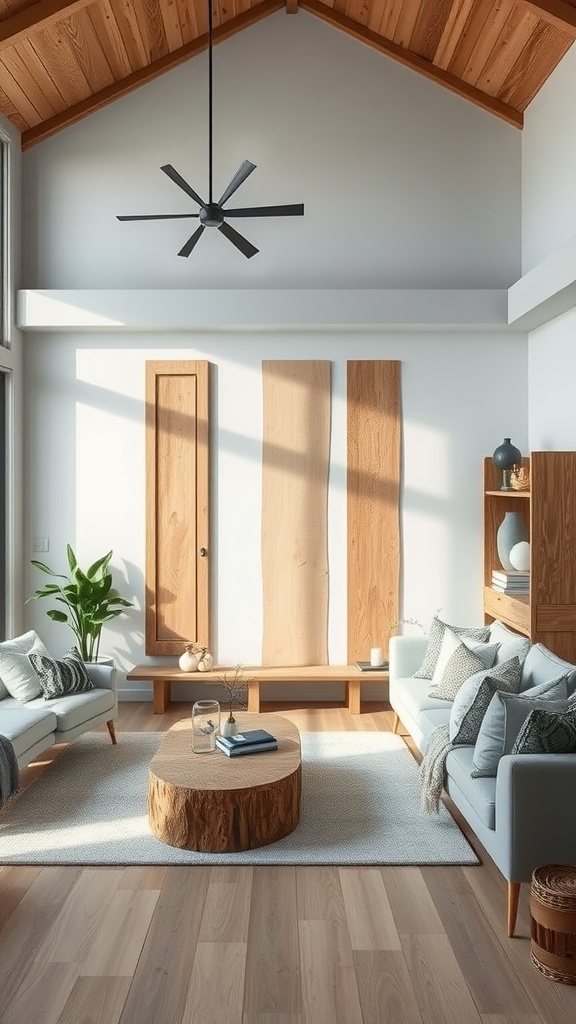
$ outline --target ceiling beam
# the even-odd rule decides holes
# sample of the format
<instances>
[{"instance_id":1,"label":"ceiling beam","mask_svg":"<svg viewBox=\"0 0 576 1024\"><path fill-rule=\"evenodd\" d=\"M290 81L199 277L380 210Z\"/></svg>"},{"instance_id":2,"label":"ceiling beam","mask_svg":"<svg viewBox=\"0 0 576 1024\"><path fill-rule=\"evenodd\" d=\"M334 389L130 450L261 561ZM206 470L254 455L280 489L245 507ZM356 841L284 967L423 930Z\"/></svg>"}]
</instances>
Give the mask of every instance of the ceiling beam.
<instances>
[{"instance_id":1,"label":"ceiling beam","mask_svg":"<svg viewBox=\"0 0 576 1024\"><path fill-rule=\"evenodd\" d=\"M26 150L71 125L185 62L208 48L208 35L205 34L175 51L91 96L44 122L22 133L21 140L21 150ZM213 41L215 45L281 9L284 5L284 0L264 0L260 4L226 23L214 28Z\"/></svg>"},{"instance_id":2,"label":"ceiling beam","mask_svg":"<svg viewBox=\"0 0 576 1024\"><path fill-rule=\"evenodd\" d=\"M523 114L507 104L484 93L446 71L433 65L430 61L410 52L350 19L319 0L299 0L300 8L314 15L356 39L429 79L446 88L489 112L498 116L517 128L523 128Z\"/></svg>"},{"instance_id":3,"label":"ceiling beam","mask_svg":"<svg viewBox=\"0 0 576 1024\"><path fill-rule=\"evenodd\" d=\"M33 33L47 28L66 17L73 15L90 4L94 0L40 0L25 9L21 10L0 22L0 51L19 42Z\"/></svg>"},{"instance_id":4,"label":"ceiling beam","mask_svg":"<svg viewBox=\"0 0 576 1024\"><path fill-rule=\"evenodd\" d=\"M528 8L536 15L556 28L576 38L576 8L572 6L563 0L521 0L522 6Z\"/></svg>"},{"instance_id":5,"label":"ceiling beam","mask_svg":"<svg viewBox=\"0 0 576 1024\"><path fill-rule=\"evenodd\" d=\"M286 10L287 14L296 14L298 11L298 0L286 0Z\"/></svg>"}]
</instances>

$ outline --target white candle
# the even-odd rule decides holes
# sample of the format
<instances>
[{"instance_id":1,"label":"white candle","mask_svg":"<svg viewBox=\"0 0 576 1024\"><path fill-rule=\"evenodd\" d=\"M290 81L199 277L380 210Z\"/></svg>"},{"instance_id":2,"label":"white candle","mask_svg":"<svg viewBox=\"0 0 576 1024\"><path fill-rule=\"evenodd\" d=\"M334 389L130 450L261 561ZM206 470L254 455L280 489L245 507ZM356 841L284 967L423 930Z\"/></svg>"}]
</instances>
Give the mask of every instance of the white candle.
<instances>
[{"instance_id":1,"label":"white candle","mask_svg":"<svg viewBox=\"0 0 576 1024\"><path fill-rule=\"evenodd\" d=\"M378 666L382 665L383 661L383 651L381 647L372 647L370 653L370 662L372 666Z\"/></svg>"}]
</instances>

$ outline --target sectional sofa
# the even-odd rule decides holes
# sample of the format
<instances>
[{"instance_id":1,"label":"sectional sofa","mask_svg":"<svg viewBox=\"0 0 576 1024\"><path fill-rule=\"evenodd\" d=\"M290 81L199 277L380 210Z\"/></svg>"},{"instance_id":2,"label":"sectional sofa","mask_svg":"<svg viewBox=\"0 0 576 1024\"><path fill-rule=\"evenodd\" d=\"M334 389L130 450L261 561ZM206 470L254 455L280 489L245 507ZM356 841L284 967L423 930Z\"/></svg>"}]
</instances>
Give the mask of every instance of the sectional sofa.
<instances>
[{"instance_id":1,"label":"sectional sofa","mask_svg":"<svg viewBox=\"0 0 576 1024\"><path fill-rule=\"evenodd\" d=\"M471 649L497 647L492 665L477 672L493 679L517 658L519 663L519 684L512 689L513 696L496 696L496 682L491 683L489 710L473 726L472 741L448 748L441 784L508 882L508 936L514 935L521 883L530 881L535 867L551 863L576 863L576 815L573 808L576 790L576 752L556 753L531 753L526 723L530 710L535 711L530 719L569 725L575 704L570 699L576 687L576 666L562 660L541 644L533 645L497 621L488 626L483 640L467 641ZM425 759L437 737L453 733L456 705L462 702L463 686L452 699L441 698L432 684L433 673L422 678L422 669L431 639L425 636L392 636L389 647L390 677L389 699L395 714L395 732L401 722ZM520 730L527 739L524 753L512 753L519 744Z\"/></svg>"},{"instance_id":2,"label":"sectional sofa","mask_svg":"<svg viewBox=\"0 0 576 1024\"><path fill-rule=\"evenodd\" d=\"M82 664L82 674L71 671L67 674L68 688L62 681L65 674L58 666L76 668L75 659L52 659L38 635L33 630L21 636L0 644L0 734L12 744L19 768L23 768L53 744L68 742L106 722L112 742L116 742L114 720L117 715L116 671L112 665ZM31 654L37 657L42 676L37 674L30 660ZM43 692L40 677L48 680ZM90 682L85 682L84 672ZM75 692L62 692L67 689Z\"/></svg>"}]
</instances>

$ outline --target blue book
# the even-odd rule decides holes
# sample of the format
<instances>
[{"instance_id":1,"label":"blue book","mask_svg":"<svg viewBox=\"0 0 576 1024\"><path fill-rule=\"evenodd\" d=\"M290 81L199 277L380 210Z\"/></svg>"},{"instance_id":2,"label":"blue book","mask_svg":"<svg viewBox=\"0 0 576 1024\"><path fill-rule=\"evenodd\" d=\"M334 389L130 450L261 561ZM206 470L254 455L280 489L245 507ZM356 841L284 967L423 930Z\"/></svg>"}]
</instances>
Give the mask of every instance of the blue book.
<instances>
[{"instance_id":1,"label":"blue book","mask_svg":"<svg viewBox=\"0 0 576 1024\"><path fill-rule=\"evenodd\" d=\"M232 736L218 736L218 741L231 748L238 748L261 743L277 742L276 737L262 729L257 729L240 732Z\"/></svg>"},{"instance_id":2,"label":"blue book","mask_svg":"<svg viewBox=\"0 0 576 1024\"><path fill-rule=\"evenodd\" d=\"M235 747L226 745L223 740L227 738L218 737L216 741L216 747L229 757L234 757L271 751L278 749L278 744L276 740L272 739L268 742L258 742L254 744L241 744Z\"/></svg>"}]
</instances>

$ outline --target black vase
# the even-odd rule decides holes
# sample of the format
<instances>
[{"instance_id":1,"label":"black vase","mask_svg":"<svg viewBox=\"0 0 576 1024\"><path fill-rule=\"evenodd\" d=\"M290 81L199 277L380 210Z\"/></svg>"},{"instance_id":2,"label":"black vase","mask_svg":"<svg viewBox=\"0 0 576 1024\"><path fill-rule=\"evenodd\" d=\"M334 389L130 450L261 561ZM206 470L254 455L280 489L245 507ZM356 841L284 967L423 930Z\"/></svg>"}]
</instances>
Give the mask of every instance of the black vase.
<instances>
[{"instance_id":1,"label":"black vase","mask_svg":"<svg viewBox=\"0 0 576 1024\"><path fill-rule=\"evenodd\" d=\"M510 438L504 438L503 443L495 449L492 457L494 465L503 472L503 478L501 490L510 490L510 471L517 465L521 463L522 457L520 450L512 444Z\"/></svg>"}]
</instances>

